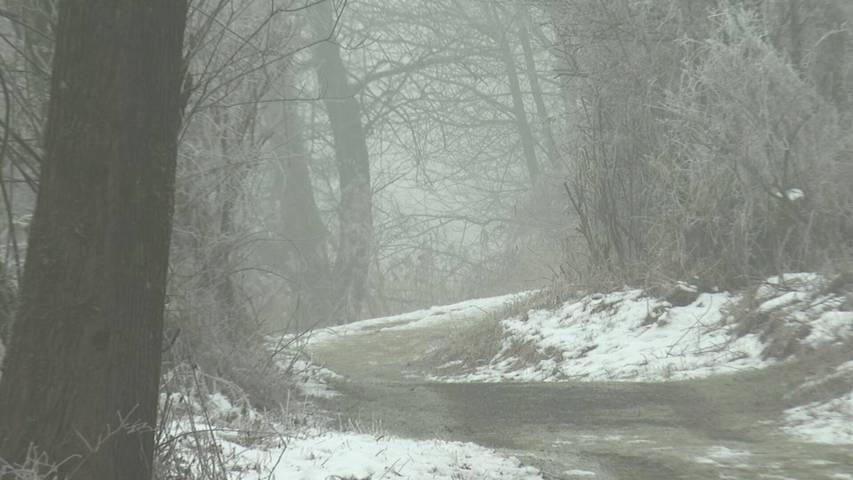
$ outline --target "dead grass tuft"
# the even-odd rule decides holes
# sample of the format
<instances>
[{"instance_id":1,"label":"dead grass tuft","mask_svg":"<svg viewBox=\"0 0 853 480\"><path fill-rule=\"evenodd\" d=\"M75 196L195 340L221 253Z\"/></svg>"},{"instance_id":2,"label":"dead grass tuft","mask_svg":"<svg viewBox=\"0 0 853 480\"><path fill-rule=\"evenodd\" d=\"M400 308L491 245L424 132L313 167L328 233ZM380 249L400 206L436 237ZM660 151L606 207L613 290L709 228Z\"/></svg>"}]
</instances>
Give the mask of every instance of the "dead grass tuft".
<instances>
[{"instance_id":1,"label":"dead grass tuft","mask_svg":"<svg viewBox=\"0 0 853 480\"><path fill-rule=\"evenodd\" d=\"M500 322L501 318L496 315L467 325L453 326L448 339L441 348L434 351L424 360L430 365L443 366L441 374L445 375L469 372L481 366L486 365L499 353L502 345L504 332Z\"/></svg>"},{"instance_id":2,"label":"dead grass tuft","mask_svg":"<svg viewBox=\"0 0 853 480\"><path fill-rule=\"evenodd\" d=\"M510 303L501 309L476 322L467 322L453 326L446 342L423 358L419 362L424 369L440 367L439 375L452 375L468 373L493 361L500 353L502 357L512 357L518 359L518 368L537 362L543 358L543 352L538 351L534 344L518 343L506 344L505 333L501 322L506 319L519 318L525 321L531 310L558 308L568 296L564 289L546 288Z\"/></svg>"}]
</instances>

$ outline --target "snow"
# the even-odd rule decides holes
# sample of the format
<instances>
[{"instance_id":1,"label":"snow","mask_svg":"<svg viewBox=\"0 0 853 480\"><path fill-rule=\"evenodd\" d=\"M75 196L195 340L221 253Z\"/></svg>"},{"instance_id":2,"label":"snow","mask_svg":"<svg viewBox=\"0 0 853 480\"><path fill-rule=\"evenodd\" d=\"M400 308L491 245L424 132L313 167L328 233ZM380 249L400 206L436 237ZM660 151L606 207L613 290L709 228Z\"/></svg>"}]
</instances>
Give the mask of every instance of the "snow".
<instances>
[{"instance_id":1,"label":"snow","mask_svg":"<svg viewBox=\"0 0 853 480\"><path fill-rule=\"evenodd\" d=\"M706 451L704 456L700 456L693 459L698 463L714 465L718 465L735 460L738 460L752 455L752 453L745 451L735 450L722 446L713 446Z\"/></svg>"},{"instance_id":2,"label":"snow","mask_svg":"<svg viewBox=\"0 0 853 480\"><path fill-rule=\"evenodd\" d=\"M757 332L738 336L732 312L745 297L725 292L702 293L685 284L679 288L698 294L692 303L679 307L635 289L589 295L567 302L554 310L538 309L499 322L505 334L499 352L489 363L466 374L429 378L445 382L554 381L577 379L591 381L661 381L703 377L714 374L766 367L773 361L761 358L766 346ZM285 446L248 448L226 443L256 473L242 478L352 479L403 478L483 479L490 478L541 478L540 473L492 450L469 443L409 440L374 433L325 431L287 437ZM853 335L853 313L842 311L843 298L825 290L827 282L818 274L798 273L769 278L746 301L762 316L797 326L808 326L800 341L816 348ZM345 335L439 327L497 316L510 304L524 298L527 293L470 301L325 329L301 340L303 346ZM784 430L802 441L835 444L853 444L853 391L839 398L786 410ZM303 392L310 395L332 395L324 381L336 374L313 364L302 348L283 356L282 366L305 373ZM716 445L691 457L698 463L740 468L753 453ZM594 478L595 472L579 469L563 471L566 478ZM439 368L465 368L461 360L450 360ZM853 360L837 367L838 375L853 368ZM218 398L219 408L228 407Z\"/></svg>"},{"instance_id":3,"label":"snow","mask_svg":"<svg viewBox=\"0 0 853 480\"><path fill-rule=\"evenodd\" d=\"M591 477L596 476L595 472L585 470L577 469L568 470L563 473L566 475L572 477Z\"/></svg>"},{"instance_id":4,"label":"snow","mask_svg":"<svg viewBox=\"0 0 853 480\"><path fill-rule=\"evenodd\" d=\"M784 307L804 300L808 298L804 292L793 291L785 293L779 296L766 301L759 306L758 311L764 313Z\"/></svg>"},{"instance_id":5,"label":"snow","mask_svg":"<svg viewBox=\"0 0 853 480\"><path fill-rule=\"evenodd\" d=\"M470 321L484 318L532 295L534 291L492 297L468 300L454 304L442 306L437 306L398 315L365 320L337 326L316 330L308 338L309 343L318 343L338 336L355 334L367 331L399 331L431 327L449 324L460 321Z\"/></svg>"},{"instance_id":6,"label":"snow","mask_svg":"<svg viewBox=\"0 0 853 480\"><path fill-rule=\"evenodd\" d=\"M812 272L798 272L794 273L788 273L767 278L762 286L760 287L757 295L761 297L775 296L776 292L787 287L802 286L815 286L819 287L824 285L825 281L822 275Z\"/></svg>"},{"instance_id":7,"label":"snow","mask_svg":"<svg viewBox=\"0 0 853 480\"><path fill-rule=\"evenodd\" d=\"M453 382L513 380L517 381L606 380L655 381L702 377L712 374L765 366L767 362L759 358L763 345L755 334L735 339L724 322L723 308L737 298L729 293L702 293L691 305L676 307L664 301L646 296L640 289L612 293L591 295L564 305L555 311L543 310L530 311L526 317L508 319L502 322L506 336L501 350L489 365L462 376L436 378L445 381ZM515 353L520 345L534 345L542 357L533 361L520 359Z\"/></svg>"},{"instance_id":8,"label":"snow","mask_svg":"<svg viewBox=\"0 0 853 480\"><path fill-rule=\"evenodd\" d=\"M853 445L853 391L838 398L822 402L816 402L786 410L784 431L804 441L815 443L842 445Z\"/></svg>"},{"instance_id":9,"label":"snow","mask_svg":"<svg viewBox=\"0 0 853 480\"><path fill-rule=\"evenodd\" d=\"M778 190L774 192L774 196L778 198L785 198L790 201L793 202L797 201L805 197L805 193L799 188L790 188L786 190L785 189L784 193Z\"/></svg>"},{"instance_id":10,"label":"snow","mask_svg":"<svg viewBox=\"0 0 853 480\"><path fill-rule=\"evenodd\" d=\"M395 477L426 479L485 479L498 478L537 479L542 478L536 469L522 466L516 459L499 456L494 451L470 443L450 442L435 440L420 441L355 433L328 432L317 436L290 441L279 465L273 469L274 478L287 479L322 480L330 478L350 478L361 479Z\"/></svg>"},{"instance_id":11,"label":"snow","mask_svg":"<svg viewBox=\"0 0 853 480\"><path fill-rule=\"evenodd\" d=\"M771 314L776 318L783 318L787 324L808 326L808 335L802 340L805 344L815 348L825 344L836 342L853 335L853 312L839 311L845 301L842 295L824 292L827 282L821 275L813 273L791 273L781 276L771 277L757 290L755 297L760 303L757 310L762 313Z\"/></svg>"},{"instance_id":12,"label":"snow","mask_svg":"<svg viewBox=\"0 0 853 480\"><path fill-rule=\"evenodd\" d=\"M209 395L207 398L207 408L209 412L214 412L222 418L228 418L240 413L240 409L233 406L229 400L221 393L217 392Z\"/></svg>"},{"instance_id":13,"label":"snow","mask_svg":"<svg viewBox=\"0 0 853 480\"><path fill-rule=\"evenodd\" d=\"M169 423L168 435L178 443L179 458L173 458L173 465L201 471L203 458L198 453L198 441L208 446L202 451L215 451L220 467L232 472L240 472L239 478L246 480L301 480L405 478L423 479L470 480L506 478L529 480L542 478L537 469L522 465L516 458L500 455L495 451L470 443L436 440L411 440L375 433L304 430L296 433L281 433L283 428L269 425L254 432L254 438L245 431L219 424L213 428L200 416L191 421L185 418ZM209 409L208 418L225 419L235 409L225 396L217 393L210 395L204 403ZM256 419L260 414L253 412Z\"/></svg>"},{"instance_id":14,"label":"snow","mask_svg":"<svg viewBox=\"0 0 853 480\"><path fill-rule=\"evenodd\" d=\"M809 335L806 339L806 342L813 346L818 346L822 344L829 343L845 338L850 337L853 332L853 313L849 312L833 311L823 313L809 323L812 329Z\"/></svg>"},{"instance_id":15,"label":"snow","mask_svg":"<svg viewBox=\"0 0 853 480\"><path fill-rule=\"evenodd\" d=\"M301 335L285 335L278 338L269 340L270 349L275 352L276 361L279 368L290 376L292 383L304 397L311 397L327 399L335 397L340 394L329 385L330 380L342 378L338 374L315 363L311 358L305 347L309 340L309 336Z\"/></svg>"},{"instance_id":16,"label":"snow","mask_svg":"<svg viewBox=\"0 0 853 480\"><path fill-rule=\"evenodd\" d=\"M801 189L797 188L791 188L785 192L787 199L791 201L796 201L804 198L805 194Z\"/></svg>"},{"instance_id":17,"label":"snow","mask_svg":"<svg viewBox=\"0 0 853 480\"><path fill-rule=\"evenodd\" d=\"M705 377L710 375L766 367L776 360L764 359L766 346L760 326L754 331L742 336L736 331L737 319L727 314L745 297L725 292L699 293L694 302L685 306L674 306L664 300L648 296L643 290L629 289L605 294L598 293L567 302L555 310L532 310L522 316L501 321L504 337L499 353L485 365L461 375L435 375L429 379L446 382L552 381L571 380L604 381L663 381ZM754 293L755 311L769 319L780 320L798 332L800 343L813 349L853 336L853 312L840 311L845 301L841 295L823 291L828 283L824 277L815 273L790 273L768 278ZM695 287L679 283L681 290L698 293ZM418 327L422 320L408 323L407 328Z\"/></svg>"},{"instance_id":18,"label":"snow","mask_svg":"<svg viewBox=\"0 0 853 480\"><path fill-rule=\"evenodd\" d=\"M328 381L332 379L340 378L340 375L328 369L316 365L309 360L303 359L296 359L291 362L291 366L293 374L294 383L300 390L304 396L327 399L339 396L339 393L329 386Z\"/></svg>"}]
</instances>

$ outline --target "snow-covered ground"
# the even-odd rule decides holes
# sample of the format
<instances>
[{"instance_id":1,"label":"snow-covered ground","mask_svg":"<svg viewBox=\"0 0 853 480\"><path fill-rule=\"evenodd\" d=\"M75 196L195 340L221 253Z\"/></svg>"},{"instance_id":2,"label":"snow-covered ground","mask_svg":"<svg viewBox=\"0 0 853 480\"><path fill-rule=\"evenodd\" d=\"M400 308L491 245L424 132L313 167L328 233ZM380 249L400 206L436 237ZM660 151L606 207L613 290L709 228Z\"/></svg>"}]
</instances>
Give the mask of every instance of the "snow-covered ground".
<instances>
[{"instance_id":1,"label":"snow-covered ground","mask_svg":"<svg viewBox=\"0 0 853 480\"><path fill-rule=\"evenodd\" d=\"M518 301L523 300L536 292L524 292L493 297L468 300L454 304L432 307L397 315L359 321L342 325L314 330L305 338L308 343L319 343L340 336L362 333L368 331L399 331L445 325L463 321L468 322L475 321L497 313Z\"/></svg>"},{"instance_id":2,"label":"snow-covered ground","mask_svg":"<svg viewBox=\"0 0 853 480\"><path fill-rule=\"evenodd\" d=\"M721 465L722 463L734 461L751 455L751 453L746 451L735 450L722 446L715 446L708 449L703 455L695 457L694 460L699 463L714 465Z\"/></svg>"},{"instance_id":3,"label":"snow-covered ground","mask_svg":"<svg viewBox=\"0 0 853 480\"><path fill-rule=\"evenodd\" d=\"M205 415L184 416L170 423L164 438L175 443L174 452L164 464L185 475L221 470L230 472L229 478L248 480L320 480L335 479L362 480L391 478L467 480L506 479L530 480L542 478L538 470L524 466L516 459L500 455L495 451L469 443L429 440L419 441L387 436L379 432L341 432L304 428L296 432L260 421L260 414L235 407L221 394L212 394L205 403Z\"/></svg>"},{"instance_id":4,"label":"snow-covered ground","mask_svg":"<svg viewBox=\"0 0 853 480\"><path fill-rule=\"evenodd\" d=\"M784 319L787 324L801 329L803 343L812 347L816 347L841 341L853 335L853 312L846 310L844 295L830 290L827 279L816 273L798 273L768 278L755 294L755 299L760 303L757 312L780 319Z\"/></svg>"},{"instance_id":5,"label":"snow-covered ground","mask_svg":"<svg viewBox=\"0 0 853 480\"><path fill-rule=\"evenodd\" d=\"M853 444L853 390L833 399L811 403L786 410L783 430L797 438L807 442L829 444ZM814 388L829 388L830 384L842 385L849 384L849 380L853 375L853 361L849 361L834 368L833 372L823 377L805 383L801 388L805 389Z\"/></svg>"},{"instance_id":6,"label":"snow-covered ground","mask_svg":"<svg viewBox=\"0 0 853 480\"><path fill-rule=\"evenodd\" d=\"M328 399L340 395L328 384L331 379L341 378L337 373L313 363L305 347L312 337L309 335L286 335L281 337L270 339L269 344L270 350L274 352L278 367L290 377L293 386L297 388L302 395L306 397L324 398Z\"/></svg>"},{"instance_id":7,"label":"snow-covered ground","mask_svg":"<svg viewBox=\"0 0 853 480\"><path fill-rule=\"evenodd\" d=\"M499 321L503 335L498 353L478 367L460 374L461 361L451 359L428 378L435 381L451 382L548 381L575 380L604 381L662 381L704 377L709 375L765 367L778 360L773 336L785 331L799 344L812 349L853 337L853 312L844 311L844 296L827 290L828 282L820 274L795 273L769 278L756 290L738 295L727 292L700 293L688 284L678 283L682 301L676 305L667 300L650 296L641 289L629 289L608 293L597 293L568 301L556 309L539 309ZM535 292L473 300L318 330L306 337L305 344L317 344L341 336L469 324L500 314L513 304L530 298ZM309 374L304 382L306 395L329 396L322 384L334 373L312 367L309 359L293 364ZM759 319L745 329L740 315L751 314ZM748 313L739 306L745 303L751 306ZM790 345L787 336L777 344ZM440 350L442 345L435 345L430 351Z\"/></svg>"},{"instance_id":8,"label":"snow-covered ground","mask_svg":"<svg viewBox=\"0 0 853 480\"><path fill-rule=\"evenodd\" d=\"M279 367L290 374L294 379L294 384L305 397L330 398L339 394L329 385L329 381L340 377L336 373L315 363L307 350L308 345L314 345L343 336L368 332L399 331L448 325L456 323L477 321L492 315L498 314L504 309L534 294L534 291L465 301L454 304L429 308L397 315L365 320L311 331L298 335L287 335L269 340L270 350L275 351Z\"/></svg>"},{"instance_id":9,"label":"snow-covered ground","mask_svg":"<svg viewBox=\"0 0 853 480\"><path fill-rule=\"evenodd\" d=\"M828 401L811 403L806 405L790 409L785 412L785 425L784 430L788 433L807 442L842 445L847 444L853 445L853 390L840 397Z\"/></svg>"},{"instance_id":10,"label":"snow-covered ground","mask_svg":"<svg viewBox=\"0 0 853 480\"><path fill-rule=\"evenodd\" d=\"M521 480L542 478L537 470L523 466L516 460L499 456L493 451L470 443L450 442L436 440L420 441L357 433L326 432L322 434L286 440L284 448L271 450L249 449L233 443L223 442L222 446L226 456L230 452L237 452L246 470L254 470L251 474L244 476L245 480L264 479L311 480L342 479L363 480L385 478L436 479L463 480L509 478Z\"/></svg>"},{"instance_id":11,"label":"snow-covered ground","mask_svg":"<svg viewBox=\"0 0 853 480\"><path fill-rule=\"evenodd\" d=\"M490 363L466 375L439 378L446 381L555 381L569 379L592 380L638 380L649 381L697 377L719 372L762 367L767 363L760 358L762 343L755 335L732 338L728 328L720 324L725 320L721 309L735 299L727 293L702 294L689 306L675 307L664 301L645 296L640 289L605 294L593 295L566 304L554 311L544 310L531 311L524 317L508 319L502 322L505 335L501 350ZM516 354L522 345L533 346L539 354L534 358L520 358Z\"/></svg>"},{"instance_id":12,"label":"snow-covered ground","mask_svg":"<svg viewBox=\"0 0 853 480\"><path fill-rule=\"evenodd\" d=\"M780 360L774 357L772 344L778 332L791 332L796 343L806 349L820 348L853 337L853 312L847 311L843 294L833 292L824 278L814 274L790 274L767 279L759 288L741 294L695 291L690 285L680 284L683 295L679 300L656 298L637 288L589 295L566 302L556 309L535 309L499 322L503 336L499 353L480 367L458 375L461 362L448 362L445 367L456 374L430 376L432 380L451 382L542 381L580 380L595 381L656 381L677 380L765 367ZM316 445L353 445L354 458L367 455L374 460L349 475L398 476L393 473L400 464L427 478L440 478L446 471L453 478L481 478L477 472L511 471L515 461L493 458L496 466L477 470L473 465L487 460L464 460L485 453L480 447L438 442L419 443L360 434L326 434L294 441L289 450L320 451L314 454L322 465L334 465ZM470 301L321 330L313 334L304 343L326 342L339 336L449 326L499 317L507 307L531 295L527 293ZM784 430L801 441L837 444L853 444L853 391L836 398L786 410ZM309 357L285 357L293 370L304 372L304 394L324 397L332 394L322 384L335 373L312 365ZM289 474L318 471L318 477L336 475L295 454ZM707 463L738 460L742 452L714 450L697 457L697 461ZM853 369L853 361L837 367L836 376ZM570 478L585 475L581 470L565 472ZM420 467L437 462L445 467ZM750 315L752 320L744 322L743 315Z\"/></svg>"},{"instance_id":13,"label":"snow-covered ground","mask_svg":"<svg viewBox=\"0 0 853 480\"><path fill-rule=\"evenodd\" d=\"M453 382L600 380L660 381L703 377L713 374L765 367L774 361L768 359L766 325L759 324L745 334L732 312L743 297L729 293L692 293L693 287L682 284L678 288L697 296L688 305L676 306L665 300L647 296L641 289L590 295L564 304L555 310L533 310L520 317L510 318L501 322L504 334L500 352L485 365L463 375L432 376L434 380ZM836 342L853 335L853 312L839 310L844 302L843 296L824 291L826 281L816 274L790 274L783 277L771 277L755 293L756 312L764 316L766 322L779 322L795 330L799 341L813 348Z\"/></svg>"}]
</instances>

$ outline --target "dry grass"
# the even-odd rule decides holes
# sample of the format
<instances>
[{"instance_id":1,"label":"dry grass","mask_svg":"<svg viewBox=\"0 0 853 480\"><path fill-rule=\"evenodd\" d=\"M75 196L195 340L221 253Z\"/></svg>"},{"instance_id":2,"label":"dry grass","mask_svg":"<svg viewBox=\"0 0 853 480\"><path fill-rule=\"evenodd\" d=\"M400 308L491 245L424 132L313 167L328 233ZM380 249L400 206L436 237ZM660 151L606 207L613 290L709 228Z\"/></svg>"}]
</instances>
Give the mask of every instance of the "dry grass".
<instances>
[{"instance_id":1,"label":"dry grass","mask_svg":"<svg viewBox=\"0 0 853 480\"><path fill-rule=\"evenodd\" d=\"M810 329L807 325L789 322L785 315L772 311L759 311L762 300L756 297L758 287L752 287L743 292L740 300L729 305L724 312L725 316L733 321L735 337L739 337L749 334L757 334L765 346L762 352L762 358L783 360L804 352L805 346L799 341L808 336Z\"/></svg>"},{"instance_id":2,"label":"dry grass","mask_svg":"<svg viewBox=\"0 0 853 480\"><path fill-rule=\"evenodd\" d=\"M741 291L740 299L726 307L724 314L734 326L734 334L739 337L749 334L756 334L766 345L762 353L762 358L782 360L810 352L811 348L803 344L802 340L812 332L809 324L791 319L789 314L780 310L760 310L761 304L769 299L758 297L759 284ZM820 291L814 294L815 298L828 295L847 297L840 310L849 310L851 297L853 297L853 275L842 273L832 277Z\"/></svg>"},{"instance_id":3,"label":"dry grass","mask_svg":"<svg viewBox=\"0 0 853 480\"><path fill-rule=\"evenodd\" d=\"M842 345L835 346L816 352L810 358L803 360L810 374L798 387L793 389L784 396L789 405L802 405L808 403L835 399L853 390L853 369L840 370L836 368L851 359L851 352L853 352L853 339L849 339Z\"/></svg>"},{"instance_id":4,"label":"dry grass","mask_svg":"<svg viewBox=\"0 0 853 480\"><path fill-rule=\"evenodd\" d=\"M501 322L506 319L517 318L525 319L531 310L555 308L571 296L566 289L546 288L514 302L478 321L461 323L452 327L447 341L442 343L441 347L432 351L419 361L419 366L425 370L440 368L439 375L452 375L468 373L493 361L500 354L501 358L512 358L516 360L514 367L519 368L536 363L543 359L552 357L556 352L541 352L534 343L514 342L508 344Z\"/></svg>"},{"instance_id":5,"label":"dry grass","mask_svg":"<svg viewBox=\"0 0 853 480\"><path fill-rule=\"evenodd\" d=\"M498 316L490 316L479 321L452 327L447 340L440 348L431 352L422 359L423 367L439 367L442 375L463 373L471 371L490 362L499 353L503 340L503 329Z\"/></svg>"}]
</instances>

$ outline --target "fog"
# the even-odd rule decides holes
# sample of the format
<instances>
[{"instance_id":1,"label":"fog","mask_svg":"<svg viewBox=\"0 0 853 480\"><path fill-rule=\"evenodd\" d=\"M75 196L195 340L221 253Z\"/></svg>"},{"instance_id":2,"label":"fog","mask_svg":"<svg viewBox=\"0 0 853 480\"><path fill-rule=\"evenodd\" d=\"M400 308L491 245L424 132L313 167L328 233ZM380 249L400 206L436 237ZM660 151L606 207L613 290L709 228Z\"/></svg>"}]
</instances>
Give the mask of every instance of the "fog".
<instances>
[{"instance_id":1,"label":"fog","mask_svg":"<svg viewBox=\"0 0 853 480\"><path fill-rule=\"evenodd\" d=\"M149 478L522 478L852 478L853 346L853 4L844 0L179 0L121 1L5 0L0 5L1 112L0 359L9 351L0 397L0 465L0 478L109 478L126 475L101 460L138 447L109 439L124 431L142 438ZM116 411L120 421L101 434L102 420ZM56 463L60 456L97 459ZM35 461L33 444L50 458Z\"/></svg>"}]
</instances>

